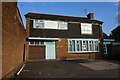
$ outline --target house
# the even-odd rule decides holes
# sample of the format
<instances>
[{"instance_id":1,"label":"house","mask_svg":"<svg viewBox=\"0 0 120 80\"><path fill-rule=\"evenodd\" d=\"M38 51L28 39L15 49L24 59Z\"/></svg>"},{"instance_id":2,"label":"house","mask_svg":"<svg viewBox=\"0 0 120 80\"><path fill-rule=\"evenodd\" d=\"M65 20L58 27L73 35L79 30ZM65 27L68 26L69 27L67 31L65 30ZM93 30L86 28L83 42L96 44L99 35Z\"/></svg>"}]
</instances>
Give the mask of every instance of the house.
<instances>
[{"instance_id":1,"label":"house","mask_svg":"<svg viewBox=\"0 0 120 80\"><path fill-rule=\"evenodd\" d=\"M23 25L19 10L17 6L17 2L2 2L2 71L1 69L2 73L2 78L8 78L12 76L19 68L23 63L25 60L25 55L27 51L26 44L26 32L24 28L24 25Z\"/></svg>"},{"instance_id":2,"label":"house","mask_svg":"<svg viewBox=\"0 0 120 80\"><path fill-rule=\"evenodd\" d=\"M26 19L26 26L27 36L27 40L29 43L29 52L27 58L29 60L46 60L53 59L57 60L72 59L84 59L93 58L93 59L97 58L101 58L103 55L103 39L102 24L103 22L96 20L94 20L94 16L93 13L89 13L86 18L84 17L79 17L67 16L48 14L30 13L28 13L25 15Z\"/></svg>"},{"instance_id":3,"label":"house","mask_svg":"<svg viewBox=\"0 0 120 80\"><path fill-rule=\"evenodd\" d=\"M104 57L106 57L106 58L110 56L108 55L112 53L111 49L112 51L111 47L113 47L110 45L114 44L112 43L116 41L113 39L105 39L103 40L104 42L103 41L104 47Z\"/></svg>"},{"instance_id":4,"label":"house","mask_svg":"<svg viewBox=\"0 0 120 80\"><path fill-rule=\"evenodd\" d=\"M104 57L108 59L115 59L120 60L120 42L117 42L113 39L104 39L104 44L103 42L104 46Z\"/></svg>"}]
</instances>

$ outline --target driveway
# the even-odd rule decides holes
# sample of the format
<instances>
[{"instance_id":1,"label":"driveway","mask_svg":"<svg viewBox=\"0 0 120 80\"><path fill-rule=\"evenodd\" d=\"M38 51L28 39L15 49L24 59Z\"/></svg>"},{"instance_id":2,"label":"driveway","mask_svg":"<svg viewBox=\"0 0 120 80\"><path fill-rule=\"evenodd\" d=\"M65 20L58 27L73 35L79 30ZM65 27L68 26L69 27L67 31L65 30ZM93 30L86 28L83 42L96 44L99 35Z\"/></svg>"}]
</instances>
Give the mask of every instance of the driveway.
<instances>
[{"instance_id":1,"label":"driveway","mask_svg":"<svg viewBox=\"0 0 120 80\"><path fill-rule=\"evenodd\" d=\"M118 64L113 61L97 60L88 60L84 61L78 60L68 60L64 61L37 61L27 62L22 70L19 75L15 76L15 78L118 78Z\"/></svg>"}]
</instances>

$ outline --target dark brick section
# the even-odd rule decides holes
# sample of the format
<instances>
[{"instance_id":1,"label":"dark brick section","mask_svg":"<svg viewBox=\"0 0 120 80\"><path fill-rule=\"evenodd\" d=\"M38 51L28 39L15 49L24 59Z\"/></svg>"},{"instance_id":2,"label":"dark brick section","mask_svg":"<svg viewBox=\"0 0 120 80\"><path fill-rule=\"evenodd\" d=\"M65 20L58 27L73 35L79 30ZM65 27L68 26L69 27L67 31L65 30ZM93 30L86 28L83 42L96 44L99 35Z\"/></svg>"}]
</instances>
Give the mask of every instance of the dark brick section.
<instances>
[{"instance_id":1,"label":"dark brick section","mask_svg":"<svg viewBox=\"0 0 120 80\"><path fill-rule=\"evenodd\" d=\"M101 35L100 30L100 26L96 25L94 25L92 26L93 34L89 35L85 35L81 34L81 29L80 24L76 23L68 23L68 30L62 30L48 29L37 29L33 28L33 20L30 20L30 27L29 25L30 29L29 35L30 34L29 36L33 37L31 36L38 37L42 37L53 38L57 37L55 38L100 38L100 33Z\"/></svg>"},{"instance_id":2,"label":"dark brick section","mask_svg":"<svg viewBox=\"0 0 120 80\"><path fill-rule=\"evenodd\" d=\"M120 60L120 44L114 45L108 44L107 47L107 51L108 55L105 57L111 59Z\"/></svg>"}]
</instances>

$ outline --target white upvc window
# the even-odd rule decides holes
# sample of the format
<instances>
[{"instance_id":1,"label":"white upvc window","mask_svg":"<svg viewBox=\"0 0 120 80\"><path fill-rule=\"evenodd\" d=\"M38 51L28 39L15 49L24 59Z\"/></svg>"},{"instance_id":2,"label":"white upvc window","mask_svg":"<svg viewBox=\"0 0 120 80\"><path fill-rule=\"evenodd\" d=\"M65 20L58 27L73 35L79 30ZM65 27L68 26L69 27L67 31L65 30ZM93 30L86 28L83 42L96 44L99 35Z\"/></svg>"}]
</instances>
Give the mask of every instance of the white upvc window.
<instances>
[{"instance_id":1,"label":"white upvc window","mask_svg":"<svg viewBox=\"0 0 120 80\"><path fill-rule=\"evenodd\" d=\"M34 41L30 41L29 44L30 45L34 45Z\"/></svg>"},{"instance_id":2,"label":"white upvc window","mask_svg":"<svg viewBox=\"0 0 120 80\"><path fill-rule=\"evenodd\" d=\"M85 23L81 23L81 34L92 34L92 24Z\"/></svg>"},{"instance_id":3,"label":"white upvc window","mask_svg":"<svg viewBox=\"0 0 120 80\"><path fill-rule=\"evenodd\" d=\"M57 29L58 25L58 22L56 21L48 20L44 20L45 22L45 27L43 28L48 29Z\"/></svg>"},{"instance_id":4,"label":"white upvc window","mask_svg":"<svg viewBox=\"0 0 120 80\"><path fill-rule=\"evenodd\" d=\"M97 39L68 39L68 52L71 53L78 53L91 52L99 52L99 40Z\"/></svg>"},{"instance_id":5,"label":"white upvc window","mask_svg":"<svg viewBox=\"0 0 120 80\"><path fill-rule=\"evenodd\" d=\"M30 40L29 45L39 46L40 45L44 45L44 41L31 41Z\"/></svg>"},{"instance_id":6,"label":"white upvc window","mask_svg":"<svg viewBox=\"0 0 120 80\"><path fill-rule=\"evenodd\" d=\"M65 22L59 21L58 24L58 29L63 30L67 30L68 29L68 25L67 22Z\"/></svg>"},{"instance_id":7,"label":"white upvc window","mask_svg":"<svg viewBox=\"0 0 120 80\"><path fill-rule=\"evenodd\" d=\"M63 30L67 30L68 28L68 23L67 22L59 21L45 20L43 20L33 19L34 24L33 22L33 28L40 29L52 29Z\"/></svg>"},{"instance_id":8,"label":"white upvc window","mask_svg":"<svg viewBox=\"0 0 120 80\"><path fill-rule=\"evenodd\" d=\"M44 20L39 20L35 19L33 25L34 28L39 28L43 29L45 25L44 24Z\"/></svg>"}]
</instances>

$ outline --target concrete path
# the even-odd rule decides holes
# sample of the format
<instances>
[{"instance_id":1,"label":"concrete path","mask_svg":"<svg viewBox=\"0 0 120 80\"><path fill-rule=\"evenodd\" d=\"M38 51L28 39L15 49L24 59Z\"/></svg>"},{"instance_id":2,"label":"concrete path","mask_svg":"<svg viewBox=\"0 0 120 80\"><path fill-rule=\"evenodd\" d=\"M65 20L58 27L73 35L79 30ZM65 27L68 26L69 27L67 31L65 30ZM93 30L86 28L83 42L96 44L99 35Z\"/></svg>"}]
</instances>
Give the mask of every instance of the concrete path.
<instances>
[{"instance_id":1,"label":"concrete path","mask_svg":"<svg viewBox=\"0 0 120 80\"><path fill-rule=\"evenodd\" d=\"M15 78L116 78L120 77L118 75L118 67L117 63L109 62L110 61L99 60L95 60L81 61L77 60L77 61L72 60L70 61L39 61L27 62L25 65L25 66L19 75L15 76Z\"/></svg>"},{"instance_id":2,"label":"concrete path","mask_svg":"<svg viewBox=\"0 0 120 80\"><path fill-rule=\"evenodd\" d=\"M90 63L78 63L80 64L91 69L96 70L101 70L114 69L118 69L118 65L119 64L110 62L103 60L94 60L92 61L88 62Z\"/></svg>"}]
</instances>

